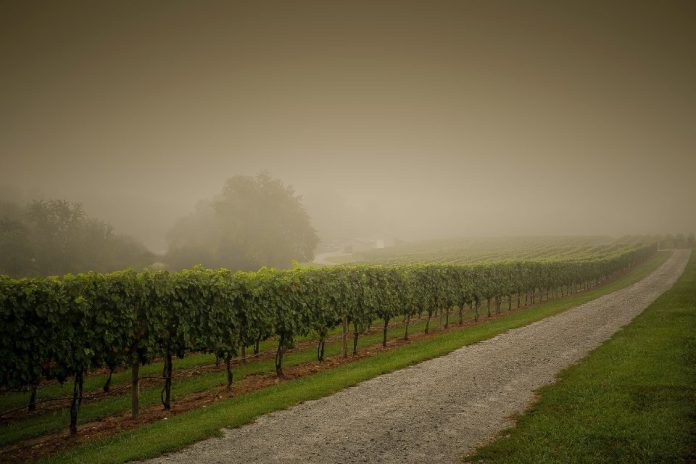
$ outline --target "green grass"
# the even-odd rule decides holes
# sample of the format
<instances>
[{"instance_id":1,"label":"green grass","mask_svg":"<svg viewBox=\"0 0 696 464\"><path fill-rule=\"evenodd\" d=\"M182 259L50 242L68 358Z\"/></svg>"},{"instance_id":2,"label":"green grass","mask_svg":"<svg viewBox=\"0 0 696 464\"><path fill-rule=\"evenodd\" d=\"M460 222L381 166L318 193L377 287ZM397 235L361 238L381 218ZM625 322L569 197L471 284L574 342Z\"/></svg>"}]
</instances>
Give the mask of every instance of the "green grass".
<instances>
[{"instance_id":1,"label":"green grass","mask_svg":"<svg viewBox=\"0 0 696 464\"><path fill-rule=\"evenodd\" d=\"M38 390L38 399L68 397L72 395L73 384L68 381L63 384L56 383L43 386ZM29 395L27 392L9 392L0 396L0 411L4 411L28 405ZM191 368L203 365L214 363L214 356L209 354L198 354L198 353L185 358L174 360L174 369ZM85 395L95 392L101 391L106 379L106 375L86 376L83 387ZM130 385L130 371L126 371L122 370L114 373L112 377L112 388L127 384ZM142 366L140 372L141 376L152 376L161 375L162 371L162 365L158 363Z\"/></svg>"},{"instance_id":2,"label":"green grass","mask_svg":"<svg viewBox=\"0 0 696 464\"><path fill-rule=\"evenodd\" d=\"M625 276L605 286L586 292L536 306L500 319L492 319L480 325L463 330L444 333L436 337L421 340L310 376L287 382L217 403L204 409L199 409L117 434L111 437L88 443L78 448L46 458L44 462L70 462L115 463L157 456L183 447L208 437L220 435L220 428L240 426L265 413L290 407L301 402L322 397L376 376L446 354L460 347L484 340L511 329L525 325L563 311L629 285L641 279L657 268L666 258L666 254L662 253Z\"/></svg>"},{"instance_id":3,"label":"green grass","mask_svg":"<svg viewBox=\"0 0 696 464\"><path fill-rule=\"evenodd\" d=\"M696 447L696 256L692 256L686 271L676 285L662 296L631 323L578 364L562 371L558 383L540 389L538 402L519 418L516 427L506 432L497 440L468 457L466 461L509 464L524 463L679 463L694 462Z\"/></svg>"}]
</instances>

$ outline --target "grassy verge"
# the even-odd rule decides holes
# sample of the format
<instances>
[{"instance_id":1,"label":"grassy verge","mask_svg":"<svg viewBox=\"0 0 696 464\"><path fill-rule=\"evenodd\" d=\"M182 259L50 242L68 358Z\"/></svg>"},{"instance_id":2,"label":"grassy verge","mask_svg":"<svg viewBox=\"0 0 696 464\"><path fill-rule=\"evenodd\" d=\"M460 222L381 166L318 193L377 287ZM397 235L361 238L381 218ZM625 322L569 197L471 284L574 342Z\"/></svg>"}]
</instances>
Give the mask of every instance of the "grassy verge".
<instances>
[{"instance_id":1,"label":"grassy verge","mask_svg":"<svg viewBox=\"0 0 696 464\"><path fill-rule=\"evenodd\" d=\"M557 383L540 389L538 402L519 418L517 425L497 440L468 457L467 461L491 463L667 463L694 462L696 446L696 257L692 256L686 271L676 285L662 296L631 323L578 364L562 372Z\"/></svg>"},{"instance_id":2,"label":"grassy verge","mask_svg":"<svg viewBox=\"0 0 696 464\"><path fill-rule=\"evenodd\" d=\"M207 408L192 411L135 429L122 432L114 436L86 444L78 448L46 458L43 462L71 462L114 463L157 456L163 453L175 450L208 437L219 435L221 428L240 426L263 414L292 406L301 402L325 396L370 378L448 353L460 347L490 338L505 331L522 326L568 309L629 285L645 277L659 266L666 258L666 254L660 254L637 268L632 272L608 285L586 292L536 306L500 319L494 319L465 330L449 332L429 339L425 339L314 375L283 383L261 390L217 403Z\"/></svg>"}]
</instances>

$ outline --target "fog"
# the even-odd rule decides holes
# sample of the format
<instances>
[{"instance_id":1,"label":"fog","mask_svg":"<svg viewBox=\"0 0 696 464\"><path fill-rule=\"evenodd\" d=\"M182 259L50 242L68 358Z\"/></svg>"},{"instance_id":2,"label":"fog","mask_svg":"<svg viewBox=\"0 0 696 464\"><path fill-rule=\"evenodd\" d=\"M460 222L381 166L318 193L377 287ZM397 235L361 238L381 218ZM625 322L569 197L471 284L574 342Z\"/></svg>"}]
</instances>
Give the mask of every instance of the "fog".
<instances>
[{"instance_id":1,"label":"fog","mask_svg":"<svg viewBox=\"0 0 696 464\"><path fill-rule=\"evenodd\" d=\"M117 231L139 238L154 252L166 251L168 232L201 201L219 194L227 178L266 171L298 192L321 239L386 235L408 240L469 235L614 235L695 231L696 223L696 3L689 1L639 2L463 2L195 2L181 1L33 2L0 1L0 197L4 200L59 198L82 202L89 213L112 224Z\"/></svg>"}]
</instances>

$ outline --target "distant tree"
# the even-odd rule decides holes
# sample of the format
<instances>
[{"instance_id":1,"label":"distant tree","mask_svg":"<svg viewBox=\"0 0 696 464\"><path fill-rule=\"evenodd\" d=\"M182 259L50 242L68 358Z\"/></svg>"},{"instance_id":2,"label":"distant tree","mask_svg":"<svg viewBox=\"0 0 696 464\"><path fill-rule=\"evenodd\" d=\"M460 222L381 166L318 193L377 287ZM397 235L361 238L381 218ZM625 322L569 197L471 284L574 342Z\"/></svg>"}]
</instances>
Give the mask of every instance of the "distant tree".
<instances>
[{"instance_id":1,"label":"distant tree","mask_svg":"<svg viewBox=\"0 0 696 464\"><path fill-rule=\"evenodd\" d=\"M688 245L686 236L682 233L679 233L675 236L674 241L674 247L677 248L686 248Z\"/></svg>"},{"instance_id":2,"label":"distant tree","mask_svg":"<svg viewBox=\"0 0 696 464\"><path fill-rule=\"evenodd\" d=\"M179 222L170 234L170 244L167 261L171 268L178 269L198 264L210 267L225 267L230 269L255 270L262 266L289 267L293 260L302 261L312 260L318 238L300 198L290 186L286 185L264 173L256 176L235 176L226 182L220 195L211 201L199 204L193 214Z\"/></svg>"},{"instance_id":3,"label":"distant tree","mask_svg":"<svg viewBox=\"0 0 696 464\"><path fill-rule=\"evenodd\" d=\"M88 216L85 212L81 204L68 202L63 200L35 200L23 207L5 204L0 209L0 273L14 276L53 275L90 271L110 271L130 267L141 268L151 263L155 257L144 246L131 238L114 234L112 227L108 224Z\"/></svg>"},{"instance_id":4,"label":"distant tree","mask_svg":"<svg viewBox=\"0 0 696 464\"><path fill-rule=\"evenodd\" d=\"M19 219L8 216L0 216L0 274L15 276L22 276L34 274L35 270L35 265L33 259L33 253L30 241L28 228Z\"/></svg>"},{"instance_id":5,"label":"distant tree","mask_svg":"<svg viewBox=\"0 0 696 464\"><path fill-rule=\"evenodd\" d=\"M38 200L30 203L26 208L25 219L29 229L34 254L33 258L40 273L45 274L59 274L84 270L85 259L91 254L91 242L98 241L97 235L103 237L109 232L96 221L89 221L81 205L61 200Z\"/></svg>"}]
</instances>

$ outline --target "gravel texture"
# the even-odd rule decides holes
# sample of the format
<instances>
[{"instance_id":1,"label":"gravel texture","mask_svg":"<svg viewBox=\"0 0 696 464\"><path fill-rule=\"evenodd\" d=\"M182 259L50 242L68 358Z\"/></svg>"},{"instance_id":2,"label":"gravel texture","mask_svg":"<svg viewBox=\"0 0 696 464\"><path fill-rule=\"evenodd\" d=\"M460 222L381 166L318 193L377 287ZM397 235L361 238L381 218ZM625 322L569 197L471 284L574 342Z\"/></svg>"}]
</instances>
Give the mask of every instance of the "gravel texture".
<instances>
[{"instance_id":1,"label":"gravel texture","mask_svg":"<svg viewBox=\"0 0 696 464\"><path fill-rule=\"evenodd\" d=\"M330 396L260 417L253 423L234 429L225 429L223 437L205 440L179 452L148 461L154 463L388 463L455 462L512 424L510 416L523 412L533 399L535 390L554 381L558 372L581 359L629 322L672 285L681 274L688 260L689 251L676 251L659 269L636 284L527 326L512 330L485 341L459 349L445 356L369 380Z\"/></svg>"}]
</instances>

